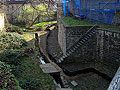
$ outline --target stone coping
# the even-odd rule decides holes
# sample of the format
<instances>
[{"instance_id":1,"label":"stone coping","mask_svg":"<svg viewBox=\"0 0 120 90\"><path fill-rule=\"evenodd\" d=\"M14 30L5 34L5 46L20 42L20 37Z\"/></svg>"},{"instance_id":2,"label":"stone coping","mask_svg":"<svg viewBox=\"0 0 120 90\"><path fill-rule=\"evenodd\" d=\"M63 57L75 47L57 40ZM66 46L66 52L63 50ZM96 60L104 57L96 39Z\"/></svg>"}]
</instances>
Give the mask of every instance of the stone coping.
<instances>
[{"instance_id":1,"label":"stone coping","mask_svg":"<svg viewBox=\"0 0 120 90\"><path fill-rule=\"evenodd\" d=\"M110 32L119 33L120 33L120 31L116 30L106 29L101 28L97 28L97 30L101 30Z\"/></svg>"}]
</instances>

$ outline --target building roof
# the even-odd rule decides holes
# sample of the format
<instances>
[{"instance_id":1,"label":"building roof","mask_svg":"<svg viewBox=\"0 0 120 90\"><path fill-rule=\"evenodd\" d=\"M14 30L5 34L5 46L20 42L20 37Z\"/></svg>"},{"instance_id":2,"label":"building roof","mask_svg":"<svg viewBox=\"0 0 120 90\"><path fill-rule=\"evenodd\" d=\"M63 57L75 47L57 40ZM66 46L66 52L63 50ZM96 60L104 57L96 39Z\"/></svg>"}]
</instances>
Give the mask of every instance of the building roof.
<instances>
[{"instance_id":1,"label":"building roof","mask_svg":"<svg viewBox=\"0 0 120 90\"><path fill-rule=\"evenodd\" d=\"M29 0L7 0L7 3L10 4L21 4L28 3Z\"/></svg>"}]
</instances>

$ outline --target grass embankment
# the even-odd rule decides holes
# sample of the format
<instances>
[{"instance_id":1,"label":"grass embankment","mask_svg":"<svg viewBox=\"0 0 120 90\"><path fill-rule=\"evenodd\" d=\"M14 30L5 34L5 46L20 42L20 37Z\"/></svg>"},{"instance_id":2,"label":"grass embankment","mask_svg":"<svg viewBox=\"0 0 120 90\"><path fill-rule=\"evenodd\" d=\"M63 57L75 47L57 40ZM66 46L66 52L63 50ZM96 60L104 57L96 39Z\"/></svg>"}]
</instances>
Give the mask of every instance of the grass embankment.
<instances>
[{"instance_id":1,"label":"grass embankment","mask_svg":"<svg viewBox=\"0 0 120 90\"><path fill-rule=\"evenodd\" d=\"M30 54L28 57L24 57L22 61L22 65L21 66L25 68L21 75L18 79L20 81L20 85L24 88L25 86L26 90L34 90L32 89L36 90L55 90L55 86L53 82L53 78L47 74L43 73L40 67L40 63L38 58L36 57L35 52L34 50L34 53ZM26 32L22 35L26 40L28 42L28 46L25 48L29 48L29 47L34 49L34 35L33 33L35 32L28 31ZM35 27L43 27L43 29L45 25L56 22L57 21L51 21L47 22L43 22L32 25ZM31 89L29 89L30 87Z\"/></svg>"},{"instance_id":2,"label":"grass embankment","mask_svg":"<svg viewBox=\"0 0 120 90\"><path fill-rule=\"evenodd\" d=\"M62 19L67 25L72 26L80 26L78 25L83 26L89 26L97 24L97 26L99 26L101 28L106 29L119 30L120 30L120 26L110 25L112 24L107 24L96 22L89 21L76 19L72 17L67 16L65 17L66 16L62 17Z\"/></svg>"},{"instance_id":3,"label":"grass embankment","mask_svg":"<svg viewBox=\"0 0 120 90\"><path fill-rule=\"evenodd\" d=\"M58 22L55 20L52 21L44 22L37 23L32 26L42 26L42 27L49 24Z\"/></svg>"},{"instance_id":4,"label":"grass embankment","mask_svg":"<svg viewBox=\"0 0 120 90\"><path fill-rule=\"evenodd\" d=\"M54 20L52 21L42 22L34 24L31 28L34 28L34 30L40 27L41 27L43 31L48 24L56 23L58 21Z\"/></svg>"},{"instance_id":5,"label":"grass embankment","mask_svg":"<svg viewBox=\"0 0 120 90\"><path fill-rule=\"evenodd\" d=\"M33 89L36 90L48 90L46 89L50 90L54 90L55 89L55 85L54 85L52 77L51 77L48 75L43 73L40 67L40 63L38 57L37 59L35 53L30 54L28 57L24 57L21 63L23 64L20 66L24 67L24 71L22 73L20 77L18 77L18 79L20 82L21 87L22 87L27 90L33 90ZM34 46L33 33L29 32L25 32L22 36L24 36L26 40L27 42L28 40L28 44L27 48L34 48ZM31 88L31 89L27 89L30 88Z\"/></svg>"}]
</instances>

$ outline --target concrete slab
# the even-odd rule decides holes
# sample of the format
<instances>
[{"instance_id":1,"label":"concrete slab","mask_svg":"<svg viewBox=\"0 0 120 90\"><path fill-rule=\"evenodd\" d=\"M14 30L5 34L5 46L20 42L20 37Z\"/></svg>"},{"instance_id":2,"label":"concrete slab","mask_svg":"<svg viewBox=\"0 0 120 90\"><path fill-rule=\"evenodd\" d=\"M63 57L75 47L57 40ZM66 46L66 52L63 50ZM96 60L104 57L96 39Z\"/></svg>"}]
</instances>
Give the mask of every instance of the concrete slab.
<instances>
[{"instance_id":1,"label":"concrete slab","mask_svg":"<svg viewBox=\"0 0 120 90\"><path fill-rule=\"evenodd\" d=\"M78 84L77 82L73 80L71 83L75 88Z\"/></svg>"},{"instance_id":2,"label":"concrete slab","mask_svg":"<svg viewBox=\"0 0 120 90\"><path fill-rule=\"evenodd\" d=\"M61 72L55 68L52 64L48 63L46 64L41 64L40 66L43 72L46 73L54 73Z\"/></svg>"}]
</instances>

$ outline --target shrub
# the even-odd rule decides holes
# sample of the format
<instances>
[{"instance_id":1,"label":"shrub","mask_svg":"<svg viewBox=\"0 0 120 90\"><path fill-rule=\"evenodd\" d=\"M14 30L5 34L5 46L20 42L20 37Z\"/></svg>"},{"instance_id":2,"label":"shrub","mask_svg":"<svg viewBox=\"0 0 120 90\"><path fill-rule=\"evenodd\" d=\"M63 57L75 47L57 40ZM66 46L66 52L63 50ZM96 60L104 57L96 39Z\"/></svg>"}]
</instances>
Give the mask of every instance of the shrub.
<instances>
[{"instance_id":1,"label":"shrub","mask_svg":"<svg viewBox=\"0 0 120 90\"><path fill-rule=\"evenodd\" d=\"M37 80L32 77L28 76L30 77L26 77L28 78L21 80L23 79L19 80L20 84L21 87L26 90L38 90L42 90L41 84L41 80ZM40 88L41 86L41 89Z\"/></svg>"},{"instance_id":2,"label":"shrub","mask_svg":"<svg viewBox=\"0 0 120 90\"><path fill-rule=\"evenodd\" d=\"M6 62L7 63L11 65L15 65L16 66L20 64L20 59L24 56L24 52L19 50L12 50L6 49L8 50L3 50L5 51L1 53L0 56L0 61Z\"/></svg>"},{"instance_id":3,"label":"shrub","mask_svg":"<svg viewBox=\"0 0 120 90\"><path fill-rule=\"evenodd\" d=\"M26 69L20 65L14 66L13 64L11 67L12 71L10 72L16 76L14 77L18 77L18 78L22 76L23 71Z\"/></svg>"},{"instance_id":4,"label":"shrub","mask_svg":"<svg viewBox=\"0 0 120 90\"><path fill-rule=\"evenodd\" d=\"M14 75L13 75L9 72L11 71L9 67L9 65L7 65L0 61L0 90L22 90L20 86L19 85L18 81L15 79Z\"/></svg>"},{"instance_id":5,"label":"shrub","mask_svg":"<svg viewBox=\"0 0 120 90\"><path fill-rule=\"evenodd\" d=\"M5 32L3 33L1 33L0 36L0 48L1 50L8 49L16 49L17 47L17 49L22 47L26 45L27 45L27 43L24 38L20 35L16 33L12 33L8 32L7 33Z\"/></svg>"},{"instance_id":6,"label":"shrub","mask_svg":"<svg viewBox=\"0 0 120 90\"><path fill-rule=\"evenodd\" d=\"M19 27L11 24L6 24L5 27L6 31L9 32L15 32L20 33L26 31L26 29L22 28Z\"/></svg>"}]
</instances>

